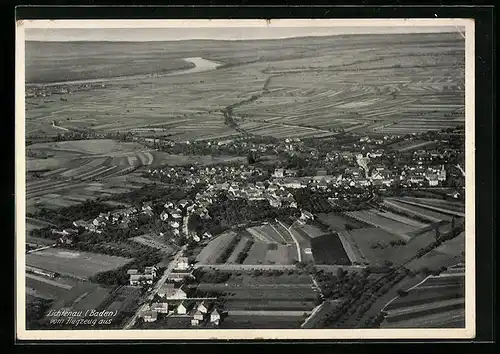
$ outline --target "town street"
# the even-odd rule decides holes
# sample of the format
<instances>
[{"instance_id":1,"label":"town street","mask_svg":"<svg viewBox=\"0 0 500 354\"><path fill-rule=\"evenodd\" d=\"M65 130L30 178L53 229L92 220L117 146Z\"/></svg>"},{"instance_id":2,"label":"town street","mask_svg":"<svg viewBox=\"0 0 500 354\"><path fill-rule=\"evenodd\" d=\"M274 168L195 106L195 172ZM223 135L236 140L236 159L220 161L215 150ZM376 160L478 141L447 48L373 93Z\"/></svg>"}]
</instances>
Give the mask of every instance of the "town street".
<instances>
[{"instance_id":1,"label":"town street","mask_svg":"<svg viewBox=\"0 0 500 354\"><path fill-rule=\"evenodd\" d=\"M176 254L164 272L161 278L157 282L153 288L150 293L146 298L144 304L139 307L134 315L126 324L123 329L128 329L132 328L140 315L149 308L149 301L153 300L153 299L156 294L161 288L165 283L168 277L175 267L179 259L182 255L186 247L187 246L183 246Z\"/></svg>"}]
</instances>

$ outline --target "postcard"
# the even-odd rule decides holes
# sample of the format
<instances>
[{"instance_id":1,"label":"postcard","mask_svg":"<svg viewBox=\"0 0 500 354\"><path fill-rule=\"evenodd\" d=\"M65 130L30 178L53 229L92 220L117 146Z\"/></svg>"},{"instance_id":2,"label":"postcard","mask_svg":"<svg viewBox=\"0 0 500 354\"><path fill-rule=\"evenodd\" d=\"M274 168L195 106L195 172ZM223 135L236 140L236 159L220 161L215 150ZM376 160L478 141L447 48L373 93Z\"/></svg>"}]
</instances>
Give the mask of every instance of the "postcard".
<instances>
[{"instance_id":1,"label":"postcard","mask_svg":"<svg viewBox=\"0 0 500 354\"><path fill-rule=\"evenodd\" d=\"M23 20L16 23L16 330L18 339L40 340L165 339L421 339L473 338L475 334L474 21L466 19L373 19L177 20Z\"/></svg>"}]
</instances>

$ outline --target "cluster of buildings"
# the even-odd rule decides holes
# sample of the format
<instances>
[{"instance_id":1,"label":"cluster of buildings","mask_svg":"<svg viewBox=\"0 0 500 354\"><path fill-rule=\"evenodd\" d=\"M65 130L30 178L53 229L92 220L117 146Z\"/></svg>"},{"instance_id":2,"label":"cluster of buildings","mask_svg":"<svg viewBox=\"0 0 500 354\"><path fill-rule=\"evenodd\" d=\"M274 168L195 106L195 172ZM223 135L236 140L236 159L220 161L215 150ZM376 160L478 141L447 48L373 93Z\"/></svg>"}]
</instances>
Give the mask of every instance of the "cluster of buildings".
<instances>
[{"instance_id":1,"label":"cluster of buildings","mask_svg":"<svg viewBox=\"0 0 500 354\"><path fill-rule=\"evenodd\" d=\"M129 276L129 283L131 286L135 286L152 285L156 278L158 269L154 266L147 266L142 273L137 269L130 269L126 272Z\"/></svg>"},{"instance_id":2,"label":"cluster of buildings","mask_svg":"<svg viewBox=\"0 0 500 354\"><path fill-rule=\"evenodd\" d=\"M96 217L89 221L81 220L77 220L73 222L73 226L77 228L81 227L88 231L98 233L102 233L102 229L107 225L120 225L123 227L127 227L133 217L141 213L148 214L152 213L152 209L150 205L145 204L140 211L134 207L116 210L112 212L101 213Z\"/></svg>"},{"instance_id":3,"label":"cluster of buildings","mask_svg":"<svg viewBox=\"0 0 500 354\"><path fill-rule=\"evenodd\" d=\"M447 176L445 167L442 165L439 167L432 166L426 167L406 167L401 173L401 179L404 184L423 186L424 185L433 186L437 186L446 181Z\"/></svg>"},{"instance_id":4,"label":"cluster of buildings","mask_svg":"<svg viewBox=\"0 0 500 354\"><path fill-rule=\"evenodd\" d=\"M194 300L177 299L173 299L173 301L154 302L150 304L148 309L141 313L141 316L145 322L157 322L159 313L166 316L189 318L191 326L196 327L208 323L217 326L220 324L222 311L215 306L212 302L205 300L198 301Z\"/></svg>"}]
</instances>

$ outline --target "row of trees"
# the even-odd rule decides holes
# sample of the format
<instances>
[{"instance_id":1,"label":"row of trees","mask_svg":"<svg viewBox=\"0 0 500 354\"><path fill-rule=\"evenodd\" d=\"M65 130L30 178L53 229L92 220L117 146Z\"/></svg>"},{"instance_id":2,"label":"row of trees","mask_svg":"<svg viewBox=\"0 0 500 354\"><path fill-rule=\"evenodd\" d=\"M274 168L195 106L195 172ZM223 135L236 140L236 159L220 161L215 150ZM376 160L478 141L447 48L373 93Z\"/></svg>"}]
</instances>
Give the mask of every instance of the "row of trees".
<instances>
[{"instance_id":1,"label":"row of trees","mask_svg":"<svg viewBox=\"0 0 500 354\"><path fill-rule=\"evenodd\" d=\"M234 249L239 242L241 238L241 234L239 234L234 238L233 238L226 248L220 253L215 262L220 264L225 263L230 256L234 250Z\"/></svg>"},{"instance_id":2,"label":"row of trees","mask_svg":"<svg viewBox=\"0 0 500 354\"><path fill-rule=\"evenodd\" d=\"M245 245L244 247L238 254L235 261L238 264L242 264L245 259L247 258L249 250L250 250L254 243L254 238L247 240Z\"/></svg>"}]
</instances>

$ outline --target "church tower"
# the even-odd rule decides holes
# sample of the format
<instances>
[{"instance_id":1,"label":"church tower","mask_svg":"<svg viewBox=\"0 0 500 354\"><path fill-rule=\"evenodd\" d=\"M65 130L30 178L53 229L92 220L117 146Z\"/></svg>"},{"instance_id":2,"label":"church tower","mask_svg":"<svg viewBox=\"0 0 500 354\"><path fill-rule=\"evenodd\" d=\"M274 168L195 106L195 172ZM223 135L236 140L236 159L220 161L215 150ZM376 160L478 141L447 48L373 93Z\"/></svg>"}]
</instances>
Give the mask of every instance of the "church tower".
<instances>
[{"instance_id":1,"label":"church tower","mask_svg":"<svg viewBox=\"0 0 500 354\"><path fill-rule=\"evenodd\" d=\"M441 181L446 181L446 172L445 167L443 164L440 173L439 171L438 180Z\"/></svg>"}]
</instances>

